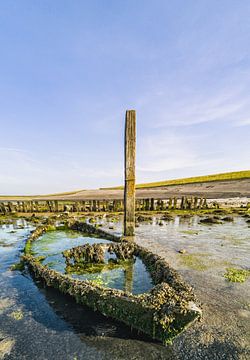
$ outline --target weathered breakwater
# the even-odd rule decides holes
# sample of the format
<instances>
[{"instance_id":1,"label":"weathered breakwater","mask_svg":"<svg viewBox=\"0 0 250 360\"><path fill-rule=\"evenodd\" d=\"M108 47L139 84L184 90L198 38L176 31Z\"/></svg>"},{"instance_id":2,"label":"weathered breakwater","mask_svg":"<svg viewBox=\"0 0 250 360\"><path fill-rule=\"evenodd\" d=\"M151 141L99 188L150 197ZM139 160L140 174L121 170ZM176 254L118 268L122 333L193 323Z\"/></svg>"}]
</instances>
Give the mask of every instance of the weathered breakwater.
<instances>
[{"instance_id":1,"label":"weathered breakwater","mask_svg":"<svg viewBox=\"0 0 250 360\"><path fill-rule=\"evenodd\" d=\"M38 201L16 201L4 201L0 202L0 214L24 213L63 212L120 212L124 211L124 204L123 200L97 200L75 201L61 201L57 200L45 201L42 200ZM136 199L135 206L136 211L155 211L174 210L178 209L185 210L196 210L208 208L207 198L189 197L184 196L180 198L174 197L175 198L161 199L150 198L142 199ZM216 207L218 205L215 204L210 206Z\"/></svg>"},{"instance_id":2,"label":"weathered breakwater","mask_svg":"<svg viewBox=\"0 0 250 360\"><path fill-rule=\"evenodd\" d=\"M119 238L109 234L86 223L73 221L66 224L67 227L74 230L93 233L103 236L104 234L118 244L113 247L119 253L139 256L144 262L154 281L155 286L150 292L139 295L133 295L124 291L107 288L93 283L90 281L84 281L78 280L50 269L39 261L40 259L32 255L32 242L48 230L48 226L40 226L33 232L26 242L24 259L36 276L42 279L47 286L51 286L66 294L71 295L77 302L88 306L106 315L114 318L165 343L169 341L174 337L193 321L201 316L201 310L196 306L197 300L193 292L192 288L185 283L177 272L170 267L165 260L149 251L133 243L123 241Z\"/></svg>"}]
</instances>

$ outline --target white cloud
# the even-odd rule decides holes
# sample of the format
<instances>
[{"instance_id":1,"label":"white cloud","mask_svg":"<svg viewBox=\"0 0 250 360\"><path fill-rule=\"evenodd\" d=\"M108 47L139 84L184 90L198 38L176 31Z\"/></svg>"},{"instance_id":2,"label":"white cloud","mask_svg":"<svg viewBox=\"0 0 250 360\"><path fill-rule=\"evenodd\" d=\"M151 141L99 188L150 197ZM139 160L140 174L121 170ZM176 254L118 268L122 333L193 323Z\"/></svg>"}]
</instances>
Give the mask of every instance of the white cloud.
<instances>
[{"instance_id":1,"label":"white cloud","mask_svg":"<svg viewBox=\"0 0 250 360\"><path fill-rule=\"evenodd\" d=\"M189 136L185 137L174 134L170 132L163 132L156 134L148 135L144 137L138 147L138 155L137 168L139 172L161 172L173 169L183 168L184 167L193 166L197 163L198 159L197 154L193 150L189 143L193 137Z\"/></svg>"}]
</instances>

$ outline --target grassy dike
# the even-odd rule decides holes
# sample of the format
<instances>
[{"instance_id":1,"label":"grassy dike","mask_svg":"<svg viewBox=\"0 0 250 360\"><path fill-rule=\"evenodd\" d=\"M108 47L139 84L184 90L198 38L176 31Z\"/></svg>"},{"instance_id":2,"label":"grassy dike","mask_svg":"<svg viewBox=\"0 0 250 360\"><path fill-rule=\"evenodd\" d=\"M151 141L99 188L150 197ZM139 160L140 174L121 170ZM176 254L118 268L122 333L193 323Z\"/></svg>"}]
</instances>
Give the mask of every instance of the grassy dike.
<instances>
[{"instance_id":1,"label":"grassy dike","mask_svg":"<svg viewBox=\"0 0 250 360\"><path fill-rule=\"evenodd\" d=\"M196 306L197 300L191 287L185 283L179 274L173 269L169 265L165 260L149 251L133 243L125 241L91 225L83 222L73 221L67 221L65 224L66 228L96 235L123 244L123 248L129 248L133 247L134 254L140 257L151 274L155 286L150 292L139 295L135 295L119 290L104 287L94 282L77 280L50 269L41 262L39 258L32 255L32 242L48 230L53 231L51 224L37 227L27 240L24 251L24 260L36 277L42 279L47 286L57 289L63 293L68 294L74 298L76 302L91 307L94 311L98 310L103 314L118 320L141 332L143 332L155 339L159 340L164 344L171 342L173 338L181 332L196 319L200 318L201 314L201 310Z\"/></svg>"},{"instance_id":2,"label":"grassy dike","mask_svg":"<svg viewBox=\"0 0 250 360\"><path fill-rule=\"evenodd\" d=\"M136 185L136 189L143 189L159 187L177 185L181 185L198 183L209 182L237 180L250 179L250 170L244 170L246 171L231 172L216 174L202 176L183 178L180 179L166 180L155 182L138 184ZM116 187L108 188L104 188L102 189L122 190L124 186L120 186Z\"/></svg>"}]
</instances>

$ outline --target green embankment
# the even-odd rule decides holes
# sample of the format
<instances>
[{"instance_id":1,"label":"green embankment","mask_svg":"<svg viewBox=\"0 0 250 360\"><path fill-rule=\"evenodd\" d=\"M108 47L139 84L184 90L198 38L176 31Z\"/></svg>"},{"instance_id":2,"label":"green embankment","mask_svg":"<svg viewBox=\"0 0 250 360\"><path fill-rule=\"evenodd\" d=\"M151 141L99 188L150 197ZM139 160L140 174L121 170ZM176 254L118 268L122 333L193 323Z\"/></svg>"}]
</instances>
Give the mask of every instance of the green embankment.
<instances>
[{"instance_id":1,"label":"green embankment","mask_svg":"<svg viewBox=\"0 0 250 360\"><path fill-rule=\"evenodd\" d=\"M236 180L240 180L249 178L250 180L250 170L244 170L246 171L230 172L217 174L202 176L193 177L162 181L149 183L145 183L136 185L137 190L138 189L151 188L158 187L176 185L180 185L196 183L208 182L221 181ZM123 186L117 186L119 187L107 188L104 189L115 189L119 190L123 189Z\"/></svg>"},{"instance_id":2,"label":"green embankment","mask_svg":"<svg viewBox=\"0 0 250 360\"><path fill-rule=\"evenodd\" d=\"M250 179L250 170L244 170L246 171L230 172L210 175L193 177L161 181L157 182L145 183L136 185L136 189L142 189L160 187L164 186L179 185L207 182L225 181L234 180ZM28 200L26 201L51 197L55 196L56 197L61 196L74 195L84 190L77 190L73 191L42 195L36 195L20 196L4 195L0 195L1 200L5 201L12 200ZM100 189L104 190L121 190L125 187L121 186L116 187L102 188Z\"/></svg>"}]
</instances>

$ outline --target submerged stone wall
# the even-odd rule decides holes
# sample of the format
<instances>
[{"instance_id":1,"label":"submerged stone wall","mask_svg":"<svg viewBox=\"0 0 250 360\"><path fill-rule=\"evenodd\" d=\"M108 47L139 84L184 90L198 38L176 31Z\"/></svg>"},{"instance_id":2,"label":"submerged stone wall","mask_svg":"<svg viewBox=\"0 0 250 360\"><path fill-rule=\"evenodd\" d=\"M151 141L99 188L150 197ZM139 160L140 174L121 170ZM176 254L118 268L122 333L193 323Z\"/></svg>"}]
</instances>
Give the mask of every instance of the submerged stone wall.
<instances>
[{"instance_id":1,"label":"submerged stone wall","mask_svg":"<svg viewBox=\"0 0 250 360\"><path fill-rule=\"evenodd\" d=\"M127 251L133 250L133 254L140 257L150 272L153 280L156 285L150 292L139 295L133 295L124 291L107 288L90 281L75 280L71 277L50 269L39 261L39 259L33 256L31 250L31 244L49 228L45 226L40 226L31 235L26 242L24 259L36 276L42 279L47 286L51 286L59 290L65 294L71 295L79 303L89 306L94 310L98 310L103 314L119 320L132 327L149 335L153 338L161 341L165 344L178 334L193 321L201 316L201 311L196 305L197 301L191 287L184 282L179 274L173 269L168 264L165 260L149 251L133 243L123 241L119 243L116 251L120 245L121 254L127 247ZM119 241L119 239L99 229L97 229L86 223L74 222L70 222L66 225L72 229L85 232L85 234L87 229L90 232L106 238L110 238L112 236L115 241Z\"/></svg>"}]
</instances>

